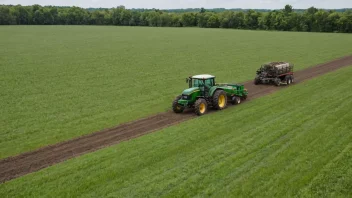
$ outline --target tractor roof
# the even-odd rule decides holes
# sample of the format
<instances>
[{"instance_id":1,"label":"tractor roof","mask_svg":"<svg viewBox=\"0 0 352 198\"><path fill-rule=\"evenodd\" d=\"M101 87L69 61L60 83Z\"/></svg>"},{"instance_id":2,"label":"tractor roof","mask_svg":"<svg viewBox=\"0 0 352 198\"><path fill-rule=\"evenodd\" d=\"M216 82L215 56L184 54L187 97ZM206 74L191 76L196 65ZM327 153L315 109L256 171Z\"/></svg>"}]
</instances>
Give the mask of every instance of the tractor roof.
<instances>
[{"instance_id":1,"label":"tractor roof","mask_svg":"<svg viewBox=\"0 0 352 198\"><path fill-rule=\"evenodd\" d=\"M265 67L272 67L270 68L274 67L278 67L287 66L291 64L287 62L269 62L262 65Z\"/></svg>"},{"instance_id":2,"label":"tractor roof","mask_svg":"<svg viewBox=\"0 0 352 198\"><path fill-rule=\"evenodd\" d=\"M196 75L191 77L197 79L203 79L214 78L216 77L208 74L200 74L202 75Z\"/></svg>"},{"instance_id":3,"label":"tractor roof","mask_svg":"<svg viewBox=\"0 0 352 198\"><path fill-rule=\"evenodd\" d=\"M277 61L279 62L269 62L264 65L267 65L274 66L282 64L287 64L287 62Z\"/></svg>"}]
</instances>

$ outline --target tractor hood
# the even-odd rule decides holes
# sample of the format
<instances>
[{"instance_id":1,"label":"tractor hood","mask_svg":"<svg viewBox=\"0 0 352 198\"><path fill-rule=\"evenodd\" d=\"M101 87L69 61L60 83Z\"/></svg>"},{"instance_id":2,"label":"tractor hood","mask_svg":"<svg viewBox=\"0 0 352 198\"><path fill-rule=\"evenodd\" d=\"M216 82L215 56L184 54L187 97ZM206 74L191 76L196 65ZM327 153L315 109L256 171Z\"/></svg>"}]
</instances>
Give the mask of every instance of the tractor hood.
<instances>
[{"instance_id":1,"label":"tractor hood","mask_svg":"<svg viewBox=\"0 0 352 198\"><path fill-rule=\"evenodd\" d=\"M199 88L197 87L192 87L194 88L189 88L184 90L182 93L182 94L187 95L189 95L193 93L194 92L199 91Z\"/></svg>"}]
</instances>

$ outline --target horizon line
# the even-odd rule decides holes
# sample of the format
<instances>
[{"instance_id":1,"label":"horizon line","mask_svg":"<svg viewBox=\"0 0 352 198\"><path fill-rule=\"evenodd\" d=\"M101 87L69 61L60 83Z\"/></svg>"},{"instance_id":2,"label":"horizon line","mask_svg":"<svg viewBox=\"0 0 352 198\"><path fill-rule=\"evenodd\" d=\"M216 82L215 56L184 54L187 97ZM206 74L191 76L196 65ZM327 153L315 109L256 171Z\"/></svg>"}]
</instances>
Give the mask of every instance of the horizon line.
<instances>
[{"instance_id":1,"label":"horizon line","mask_svg":"<svg viewBox=\"0 0 352 198\"><path fill-rule=\"evenodd\" d=\"M127 8L127 7L123 5L119 5L112 7L87 7L72 5L48 5L32 4L28 5L16 4L0 4L0 6L19 6L17 5L24 6L28 6L39 5L43 7L77 7L85 9L91 9L89 8L100 9L110 9L122 6L126 7L124 8L127 9L147 9L170 10L177 10L196 9L200 9L202 8L211 10L212 9L222 9L229 10L234 9L251 10L249 9L256 10L273 10L284 9L282 8L239 8L241 7L235 8L231 8L215 7L211 8L201 7L178 8L142 8L144 7L138 8L137 7L131 8ZM305 10L311 7L313 7L317 9L332 10L351 9L352 9L352 7L331 8L323 8L312 6L305 8L294 8L291 4L287 4L287 5L291 5L293 8L293 10Z\"/></svg>"}]
</instances>

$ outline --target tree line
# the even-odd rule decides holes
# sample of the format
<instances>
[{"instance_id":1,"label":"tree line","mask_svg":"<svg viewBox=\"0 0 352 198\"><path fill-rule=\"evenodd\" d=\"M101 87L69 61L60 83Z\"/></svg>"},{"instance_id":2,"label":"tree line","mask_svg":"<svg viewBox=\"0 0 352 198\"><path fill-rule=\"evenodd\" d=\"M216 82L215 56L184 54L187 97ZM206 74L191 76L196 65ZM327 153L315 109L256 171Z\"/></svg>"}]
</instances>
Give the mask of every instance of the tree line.
<instances>
[{"instance_id":1,"label":"tree line","mask_svg":"<svg viewBox=\"0 0 352 198\"><path fill-rule=\"evenodd\" d=\"M202 8L196 11L191 12L169 12L156 9L150 10L135 10L127 9L123 6L107 9L86 9L74 6L70 7L43 6L37 5L28 6L14 5L0 5L0 25L106 25L129 26L175 27L225 28L259 30L297 31L310 32L333 32L352 33L352 11L348 9L341 11L318 9L314 7L298 12L293 9L291 5L286 5L283 9L267 11L258 11L250 9L245 11L240 11L226 10L221 12L209 10Z\"/></svg>"}]
</instances>

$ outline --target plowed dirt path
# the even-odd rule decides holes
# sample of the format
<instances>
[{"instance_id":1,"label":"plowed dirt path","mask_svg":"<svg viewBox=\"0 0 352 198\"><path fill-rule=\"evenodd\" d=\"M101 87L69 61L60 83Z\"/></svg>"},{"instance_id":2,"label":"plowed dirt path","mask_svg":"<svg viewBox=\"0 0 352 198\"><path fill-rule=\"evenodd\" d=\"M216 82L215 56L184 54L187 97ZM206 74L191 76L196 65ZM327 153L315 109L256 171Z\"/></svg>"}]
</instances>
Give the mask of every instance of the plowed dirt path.
<instances>
[{"instance_id":1,"label":"plowed dirt path","mask_svg":"<svg viewBox=\"0 0 352 198\"><path fill-rule=\"evenodd\" d=\"M189 111L182 114L175 114L170 111L168 112L162 113L142 119L120 125L116 127L91 134L57 144L44 147L37 150L25 153L15 156L3 159L0 162L0 182L3 183L10 180L47 167L71 158L109 146L117 143L149 133L196 117L193 112ZM295 73L295 84L349 65L352 65L352 56L348 56L323 64L300 71ZM287 87L285 86L278 87L269 85L254 85L252 80L243 83L249 92L249 97L245 102L271 93L278 90ZM212 113L216 111L211 111L208 113ZM232 108L231 104L228 108Z\"/></svg>"}]
</instances>

